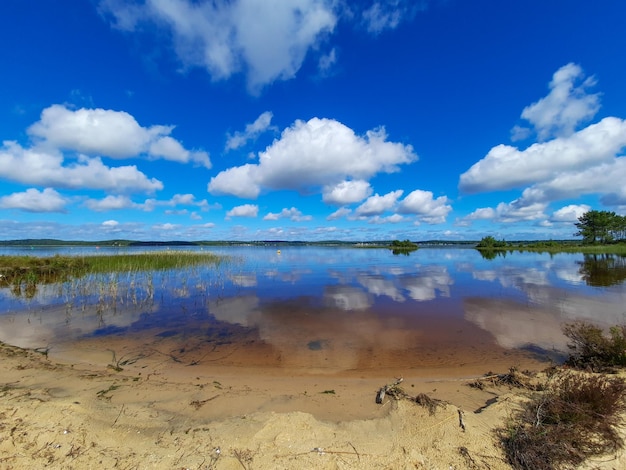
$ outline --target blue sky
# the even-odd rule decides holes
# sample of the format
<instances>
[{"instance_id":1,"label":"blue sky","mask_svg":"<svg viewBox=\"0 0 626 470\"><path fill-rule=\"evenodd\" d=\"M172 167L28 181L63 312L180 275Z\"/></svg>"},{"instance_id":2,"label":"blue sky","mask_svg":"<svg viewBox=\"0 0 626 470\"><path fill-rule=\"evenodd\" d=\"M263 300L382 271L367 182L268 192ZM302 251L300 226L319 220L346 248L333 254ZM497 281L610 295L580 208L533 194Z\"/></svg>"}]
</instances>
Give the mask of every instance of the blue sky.
<instances>
[{"instance_id":1,"label":"blue sky","mask_svg":"<svg viewBox=\"0 0 626 470\"><path fill-rule=\"evenodd\" d=\"M0 239L28 238L174 240L343 240L414 239L475 240L487 235L508 239L572 238L577 217L591 208L626 214L626 30L626 1L532 0L517 2L494 0L223 0L4 0L0 6L3 27L0 31Z\"/></svg>"}]
</instances>

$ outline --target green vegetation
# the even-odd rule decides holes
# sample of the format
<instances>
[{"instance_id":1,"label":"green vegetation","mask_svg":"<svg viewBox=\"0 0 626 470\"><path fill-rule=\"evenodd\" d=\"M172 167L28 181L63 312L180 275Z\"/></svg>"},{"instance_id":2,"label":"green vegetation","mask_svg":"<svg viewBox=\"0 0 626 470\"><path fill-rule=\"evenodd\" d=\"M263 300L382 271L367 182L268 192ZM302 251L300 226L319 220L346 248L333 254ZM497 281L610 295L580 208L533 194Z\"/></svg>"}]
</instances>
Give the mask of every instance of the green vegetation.
<instances>
[{"instance_id":1,"label":"green vegetation","mask_svg":"<svg viewBox=\"0 0 626 470\"><path fill-rule=\"evenodd\" d=\"M626 383L622 377L595 373L597 371L614 371L618 367L626 366L626 324L610 328L608 336L599 328L584 321L565 325L563 332L571 341L570 345L571 355L567 362L571 366L593 372L561 371L553 369L546 382L523 406L521 411L499 432L509 463L516 469L546 470L556 468L575 468L591 457L607 454L623 447L623 438L619 430L623 424L626 411Z\"/></svg>"},{"instance_id":2,"label":"green vegetation","mask_svg":"<svg viewBox=\"0 0 626 470\"><path fill-rule=\"evenodd\" d=\"M568 345L571 350L568 364L577 368L590 370L596 372L610 371L617 366L621 367L626 366L626 325L616 326L609 329L608 337L601 328L586 322L575 322L564 326L563 332L571 341Z\"/></svg>"},{"instance_id":3,"label":"green vegetation","mask_svg":"<svg viewBox=\"0 0 626 470\"><path fill-rule=\"evenodd\" d=\"M219 263L221 259L219 256L210 253L181 251L157 251L159 252L141 253L134 254L130 253L111 255L105 255L87 256L82 259L86 266L86 272L96 273L133 272L160 271L173 269L177 269L185 267Z\"/></svg>"},{"instance_id":4,"label":"green vegetation","mask_svg":"<svg viewBox=\"0 0 626 470\"><path fill-rule=\"evenodd\" d=\"M57 255L50 257L16 256L0 256L0 287L11 287L13 294L19 296L23 294L29 298L34 296L38 284L60 283L83 277L90 274L117 273L130 273L172 270L193 266L212 264L218 264L222 258L210 253L175 251L160 251L151 253L86 256L63 256Z\"/></svg>"},{"instance_id":5,"label":"green vegetation","mask_svg":"<svg viewBox=\"0 0 626 470\"><path fill-rule=\"evenodd\" d=\"M574 235L583 237L583 244L587 245L602 244L608 244L621 241L626 242L626 216L615 215L615 212L590 210L578 218L578 223L575 224L579 231Z\"/></svg>"},{"instance_id":6,"label":"green vegetation","mask_svg":"<svg viewBox=\"0 0 626 470\"><path fill-rule=\"evenodd\" d=\"M492 236L487 236L482 239L476 246L477 249L487 250L492 249L499 249L506 248L507 244L504 240L498 241Z\"/></svg>"},{"instance_id":7,"label":"green vegetation","mask_svg":"<svg viewBox=\"0 0 626 470\"><path fill-rule=\"evenodd\" d=\"M407 255L412 252L418 249L420 247L416 244L407 239L403 241L395 240L392 241L390 247L394 255L403 254Z\"/></svg>"}]
</instances>

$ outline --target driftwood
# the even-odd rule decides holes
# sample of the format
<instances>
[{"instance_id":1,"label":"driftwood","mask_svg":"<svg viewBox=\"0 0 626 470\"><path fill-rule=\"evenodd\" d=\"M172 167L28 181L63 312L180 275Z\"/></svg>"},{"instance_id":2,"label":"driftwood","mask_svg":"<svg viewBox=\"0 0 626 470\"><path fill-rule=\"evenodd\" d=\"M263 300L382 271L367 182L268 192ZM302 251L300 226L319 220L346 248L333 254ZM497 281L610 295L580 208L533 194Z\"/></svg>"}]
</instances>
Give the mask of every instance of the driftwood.
<instances>
[{"instance_id":1,"label":"driftwood","mask_svg":"<svg viewBox=\"0 0 626 470\"><path fill-rule=\"evenodd\" d=\"M444 401L432 398L422 392L416 396L413 396L406 393L399 385L403 380L403 378L397 378L394 382L381 387L376 394L376 404L382 404L386 395L388 395L397 400L404 398L416 403L417 404L428 409L430 414L434 414L438 406L445 404Z\"/></svg>"},{"instance_id":2,"label":"driftwood","mask_svg":"<svg viewBox=\"0 0 626 470\"><path fill-rule=\"evenodd\" d=\"M386 394L392 392L398 392L398 385L403 381L402 377L396 379L396 381L391 384L388 384L379 389L376 396L376 404L382 404Z\"/></svg>"}]
</instances>

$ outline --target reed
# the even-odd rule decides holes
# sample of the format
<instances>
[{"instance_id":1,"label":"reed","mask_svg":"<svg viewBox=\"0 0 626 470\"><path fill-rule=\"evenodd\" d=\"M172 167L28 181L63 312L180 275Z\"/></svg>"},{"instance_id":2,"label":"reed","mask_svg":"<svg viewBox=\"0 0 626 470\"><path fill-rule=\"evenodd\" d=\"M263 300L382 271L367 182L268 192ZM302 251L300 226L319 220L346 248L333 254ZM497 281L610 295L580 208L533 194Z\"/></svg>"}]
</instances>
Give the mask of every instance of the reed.
<instances>
[{"instance_id":1,"label":"reed","mask_svg":"<svg viewBox=\"0 0 626 470\"><path fill-rule=\"evenodd\" d=\"M10 287L15 296L33 297L39 284L68 284L73 292L67 297L86 296L97 293L102 297L111 295L116 296L119 285L120 278L127 278L132 286L137 278L156 272L178 271L209 266L219 266L226 258L210 253L185 251L158 251L141 253L126 253L111 255L36 257L32 256L0 256L0 287ZM148 277L147 297L151 297L154 293L151 277Z\"/></svg>"}]
</instances>

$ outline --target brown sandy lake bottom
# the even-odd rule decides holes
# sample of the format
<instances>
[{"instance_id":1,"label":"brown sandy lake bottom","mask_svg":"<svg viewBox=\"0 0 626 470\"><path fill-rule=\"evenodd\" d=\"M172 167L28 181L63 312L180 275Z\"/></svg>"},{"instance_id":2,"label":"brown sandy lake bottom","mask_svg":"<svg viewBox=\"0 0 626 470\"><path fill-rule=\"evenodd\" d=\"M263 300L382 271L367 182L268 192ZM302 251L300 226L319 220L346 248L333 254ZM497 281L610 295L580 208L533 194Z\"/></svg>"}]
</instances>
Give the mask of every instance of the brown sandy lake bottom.
<instances>
[{"instance_id":1,"label":"brown sandy lake bottom","mask_svg":"<svg viewBox=\"0 0 626 470\"><path fill-rule=\"evenodd\" d=\"M157 401L164 407L171 399L171 411L185 412L211 420L263 411L286 412L300 411L310 413L321 420L340 421L369 418L384 414L385 409L375 404L375 394L380 387L402 376L407 392L428 393L438 398L473 407L481 406L480 402L465 403L463 381L492 371L505 372L510 368L540 370L551 364L548 355L522 349L509 349L497 344L492 334L468 320L441 311L411 315L401 306L389 302L384 311L352 311L307 305L307 299L296 299L255 308L251 327L220 321L207 315L183 314L163 327L146 313L116 311L109 319L135 318L127 327L109 326L85 328L98 317L91 311L69 313L63 308L4 316L0 322L5 341L45 352L51 361L69 365L75 370L96 373L106 371L116 376L121 385L109 394L124 402L131 399L126 393L136 394L141 383L148 382L153 396L142 396L146 402ZM189 406L191 402L206 403L211 406ZM64 385L53 385L59 394ZM163 383L163 387L153 388L155 382ZM184 395L185 407L179 402ZM100 311L101 319L108 316Z\"/></svg>"}]
</instances>

